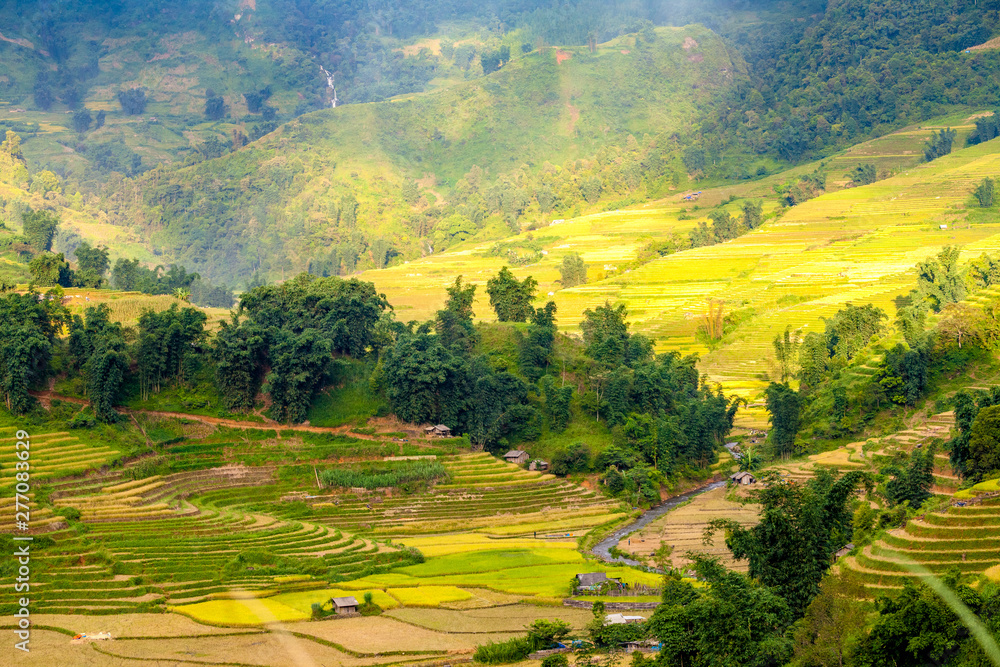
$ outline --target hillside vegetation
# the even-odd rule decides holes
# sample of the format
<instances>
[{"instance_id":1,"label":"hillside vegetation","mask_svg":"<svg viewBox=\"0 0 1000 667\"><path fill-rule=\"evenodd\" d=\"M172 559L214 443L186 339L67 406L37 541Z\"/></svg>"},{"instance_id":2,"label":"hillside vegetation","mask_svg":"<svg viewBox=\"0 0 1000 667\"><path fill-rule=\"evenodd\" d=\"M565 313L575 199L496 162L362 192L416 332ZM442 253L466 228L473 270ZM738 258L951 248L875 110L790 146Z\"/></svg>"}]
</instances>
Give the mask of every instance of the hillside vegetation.
<instances>
[{"instance_id":1,"label":"hillside vegetation","mask_svg":"<svg viewBox=\"0 0 1000 667\"><path fill-rule=\"evenodd\" d=\"M352 105L304 116L238 152L186 168L152 172L127 186L142 193L116 211L116 222L148 228L153 243L184 264L208 276L245 278L257 271L273 276L308 269L310 260L329 263L329 273L351 272L357 266L382 266L397 255L411 256L488 229L492 237L504 236L525 221L548 217L619 191L621 197L645 189L643 169L637 158L622 167L611 152L602 165L600 152L606 145L636 143L653 163L645 177L654 184L672 171L682 178L683 169L671 154L671 135L691 123L697 110L739 79L739 69L717 37L700 27L656 31L651 37L627 37L600 46L593 54L587 48L549 49L516 60L490 76L431 94L366 105Z\"/></svg>"}]
</instances>

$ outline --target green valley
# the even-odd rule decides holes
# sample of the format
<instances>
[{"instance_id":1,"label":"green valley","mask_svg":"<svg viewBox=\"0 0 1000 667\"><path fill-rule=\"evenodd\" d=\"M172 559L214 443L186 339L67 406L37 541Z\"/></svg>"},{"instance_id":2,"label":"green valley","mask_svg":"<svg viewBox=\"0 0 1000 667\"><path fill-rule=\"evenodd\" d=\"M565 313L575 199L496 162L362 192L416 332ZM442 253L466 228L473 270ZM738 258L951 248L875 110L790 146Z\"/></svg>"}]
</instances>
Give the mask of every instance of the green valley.
<instances>
[{"instance_id":1,"label":"green valley","mask_svg":"<svg viewBox=\"0 0 1000 667\"><path fill-rule=\"evenodd\" d=\"M715 0L674 2L503 0L225 0L213 3L27 2L0 6L0 625L8 639L0 665L419 666L518 664L524 667L962 667L1000 666L1000 325L1000 52L1000 0Z\"/></svg>"}]
</instances>

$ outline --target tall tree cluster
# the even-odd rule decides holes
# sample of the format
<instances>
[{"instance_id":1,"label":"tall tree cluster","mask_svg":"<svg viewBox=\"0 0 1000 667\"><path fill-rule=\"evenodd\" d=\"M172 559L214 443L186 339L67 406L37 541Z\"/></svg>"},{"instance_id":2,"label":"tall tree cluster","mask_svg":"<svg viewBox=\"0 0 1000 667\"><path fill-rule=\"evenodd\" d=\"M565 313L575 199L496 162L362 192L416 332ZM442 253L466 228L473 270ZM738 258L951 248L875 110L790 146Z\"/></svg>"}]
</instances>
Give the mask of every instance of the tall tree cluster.
<instances>
[{"instance_id":1,"label":"tall tree cluster","mask_svg":"<svg viewBox=\"0 0 1000 667\"><path fill-rule=\"evenodd\" d=\"M62 306L57 292L50 293L53 299L31 291L25 294L9 293L0 293L0 348L3 352L0 356L0 396L7 410L15 414L22 414L30 410L35 402L28 392L32 386L36 386L47 378L51 372L50 361L60 331L68 319L68 311Z\"/></svg>"},{"instance_id":2,"label":"tall tree cluster","mask_svg":"<svg viewBox=\"0 0 1000 667\"><path fill-rule=\"evenodd\" d=\"M472 306L476 285L464 285L460 276L448 290L449 296L443 309L436 314L433 332L430 326L406 327L399 331L395 343L386 349L380 361L377 382L382 386L394 412L404 420L420 423L442 423L459 432L467 433L475 445L490 448L502 445L509 438L524 437L537 432L538 411L527 400L531 385L511 372L494 368L487 358L475 351L480 336L474 327ZM538 311L542 318L554 316L554 307Z\"/></svg>"},{"instance_id":3,"label":"tall tree cluster","mask_svg":"<svg viewBox=\"0 0 1000 667\"><path fill-rule=\"evenodd\" d=\"M377 351L383 343L379 325L390 306L383 295L378 294L372 284L354 279L324 278L303 274L283 284L258 287L244 294L237 312L229 323L223 323L215 344L218 383L229 408L246 410L252 407L260 389L271 395L273 416L281 421L300 422L304 420L313 396L322 383L333 355L360 358Z\"/></svg>"},{"instance_id":4,"label":"tall tree cluster","mask_svg":"<svg viewBox=\"0 0 1000 667\"><path fill-rule=\"evenodd\" d=\"M97 419L104 422L115 422L119 416L113 408L118 402L129 365L129 358L124 329L121 324L112 321L106 304L86 309L84 317L74 316L69 327L68 345L71 362L80 370L85 381L86 393Z\"/></svg>"},{"instance_id":5,"label":"tall tree cluster","mask_svg":"<svg viewBox=\"0 0 1000 667\"><path fill-rule=\"evenodd\" d=\"M147 311L139 317L136 353L141 395L145 401L152 393L159 393L162 383L175 379L183 380L191 376L206 343L207 333L204 327L207 317L204 312L193 308L180 309L174 303L168 310L159 312Z\"/></svg>"}]
</instances>

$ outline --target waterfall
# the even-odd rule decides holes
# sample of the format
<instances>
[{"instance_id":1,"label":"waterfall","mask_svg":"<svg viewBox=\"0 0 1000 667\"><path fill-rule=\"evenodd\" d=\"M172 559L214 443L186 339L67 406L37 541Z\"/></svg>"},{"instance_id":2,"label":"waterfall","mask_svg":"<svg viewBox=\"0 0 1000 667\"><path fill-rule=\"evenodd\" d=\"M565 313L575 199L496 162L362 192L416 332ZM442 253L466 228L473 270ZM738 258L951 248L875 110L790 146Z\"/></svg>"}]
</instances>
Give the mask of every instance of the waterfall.
<instances>
[{"instance_id":1,"label":"waterfall","mask_svg":"<svg viewBox=\"0 0 1000 667\"><path fill-rule=\"evenodd\" d=\"M328 90L331 91L331 104L332 108L336 108L338 103L337 94L334 81L334 76L321 65L320 68L326 77Z\"/></svg>"}]
</instances>

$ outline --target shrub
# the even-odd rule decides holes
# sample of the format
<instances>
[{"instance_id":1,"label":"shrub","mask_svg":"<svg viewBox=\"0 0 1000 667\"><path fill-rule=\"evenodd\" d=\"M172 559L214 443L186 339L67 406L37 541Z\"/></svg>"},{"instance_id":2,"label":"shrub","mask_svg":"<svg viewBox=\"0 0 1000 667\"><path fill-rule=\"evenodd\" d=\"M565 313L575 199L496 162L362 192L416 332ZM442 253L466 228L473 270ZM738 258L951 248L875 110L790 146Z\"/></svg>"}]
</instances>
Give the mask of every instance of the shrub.
<instances>
[{"instance_id":1,"label":"shrub","mask_svg":"<svg viewBox=\"0 0 1000 667\"><path fill-rule=\"evenodd\" d=\"M487 664L499 664L517 662L525 659L532 651L531 644L527 638L513 638L503 642L491 642L487 644L478 646L473 656L475 661Z\"/></svg>"},{"instance_id":2,"label":"shrub","mask_svg":"<svg viewBox=\"0 0 1000 667\"><path fill-rule=\"evenodd\" d=\"M980 182L974 192L974 196L981 207L988 208L992 206L995 200L995 183L993 179L987 177Z\"/></svg>"},{"instance_id":3,"label":"shrub","mask_svg":"<svg viewBox=\"0 0 1000 667\"><path fill-rule=\"evenodd\" d=\"M128 115L137 115L141 114L145 111L147 100L144 89L137 88L127 90L119 91L117 95L120 104L124 113Z\"/></svg>"},{"instance_id":4,"label":"shrub","mask_svg":"<svg viewBox=\"0 0 1000 667\"><path fill-rule=\"evenodd\" d=\"M58 509L55 513L60 516L61 516L69 521L79 521L81 517L81 513L80 510L74 507L65 507Z\"/></svg>"},{"instance_id":5,"label":"shrub","mask_svg":"<svg viewBox=\"0 0 1000 667\"><path fill-rule=\"evenodd\" d=\"M446 467L435 461L413 461L391 465L369 466L358 469L333 469L324 471L319 475L324 485L351 488L361 488L372 489L386 487L396 487L415 482L427 482L449 476Z\"/></svg>"}]
</instances>

